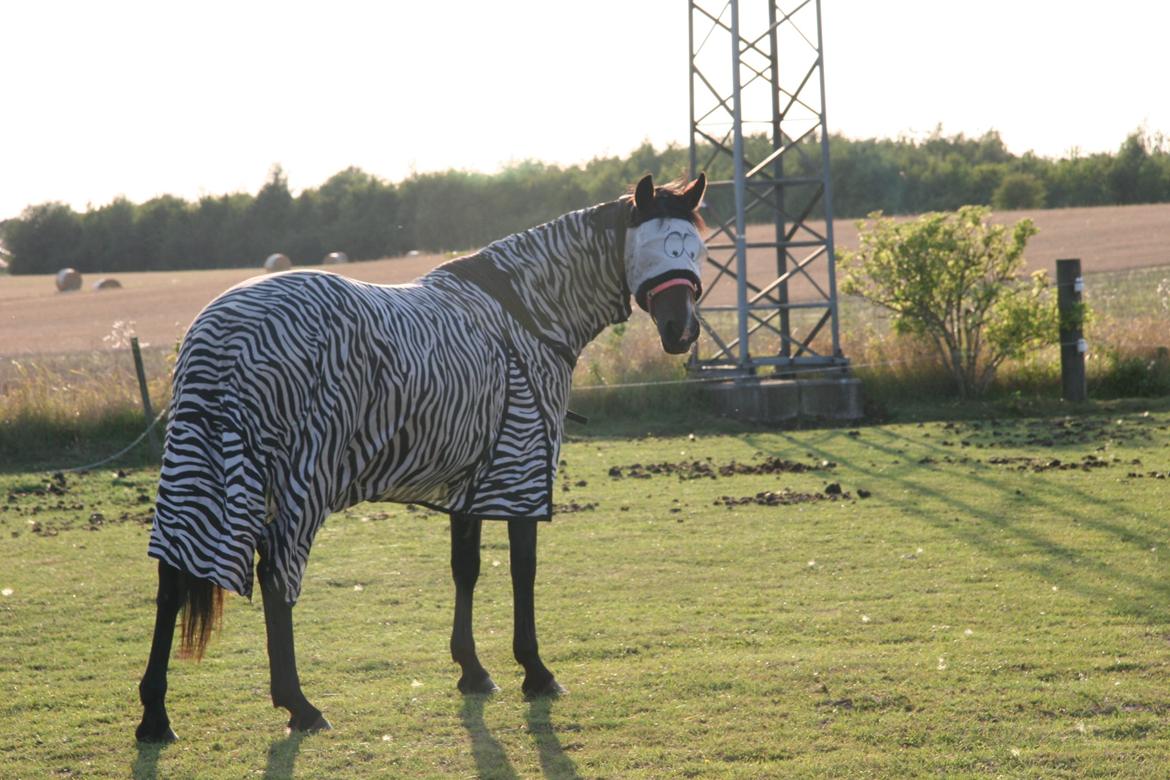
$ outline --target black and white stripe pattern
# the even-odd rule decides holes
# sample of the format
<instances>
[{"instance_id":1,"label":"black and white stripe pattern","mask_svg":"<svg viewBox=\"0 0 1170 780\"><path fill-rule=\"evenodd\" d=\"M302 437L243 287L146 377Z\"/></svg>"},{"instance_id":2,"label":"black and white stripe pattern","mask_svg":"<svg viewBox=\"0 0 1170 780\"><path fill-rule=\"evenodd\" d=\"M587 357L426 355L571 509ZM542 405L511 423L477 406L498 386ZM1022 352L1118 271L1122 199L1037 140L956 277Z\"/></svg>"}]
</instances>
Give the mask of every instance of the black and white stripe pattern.
<instances>
[{"instance_id":1,"label":"black and white stripe pattern","mask_svg":"<svg viewBox=\"0 0 1170 780\"><path fill-rule=\"evenodd\" d=\"M195 319L183 343L175 370L172 406L149 554L182 570L250 597L256 551L271 561L290 604L296 601L312 540L328 514L365 500L411 502L485 518L550 518L552 490L572 372L566 357L575 355L608 324L626 320L630 311L623 253L628 203L620 201L576 212L491 244L475 255L439 267L412 284L389 286L368 284L321 272L290 272L249 281L222 294ZM473 278L506 278L511 293L493 295ZM501 297L520 302L525 311L509 313Z\"/></svg>"},{"instance_id":2,"label":"black and white stripe pattern","mask_svg":"<svg viewBox=\"0 0 1170 780\"><path fill-rule=\"evenodd\" d=\"M554 471L549 465L554 456L550 446L549 431L522 363L510 352L508 362L507 385L508 397L502 422L490 456L492 471L481 480L469 502L467 513L478 517L501 518L520 516L547 517L551 515L551 494Z\"/></svg>"}]
</instances>

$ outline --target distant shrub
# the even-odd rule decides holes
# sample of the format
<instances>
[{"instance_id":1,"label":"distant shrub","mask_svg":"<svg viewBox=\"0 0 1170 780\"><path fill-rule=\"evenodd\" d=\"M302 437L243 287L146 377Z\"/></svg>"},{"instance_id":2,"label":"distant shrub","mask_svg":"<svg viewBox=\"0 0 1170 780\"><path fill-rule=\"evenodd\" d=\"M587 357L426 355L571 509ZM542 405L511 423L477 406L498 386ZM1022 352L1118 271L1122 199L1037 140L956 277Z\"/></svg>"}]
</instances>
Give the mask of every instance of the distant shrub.
<instances>
[{"instance_id":1,"label":"distant shrub","mask_svg":"<svg viewBox=\"0 0 1170 780\"><path fill-rule=\"evenodd\" d=\"M1046 189L1042 181L1032 174L1023 172L1006 174L992 195L992 204L995 209L1005 210L1036 209L1045 207Z\"/></svg>"},{"instance_id":2,"label":"distant shrub","mask_svg":"<svg viewBox=\"0 0 1170 780\"><path fill-rule=\"evenodd\" d=\"M77 252L82 236L81 219L70 207L62 203L48 203L27 208L19 218L8 220L4 223L4 242L11 255L9 270L11 274L52 273L61 268L70 267L80 267L84 272L84 265L78 262Z\"/></svg>"},{"instance_id":3,"label":"distant shrub","mask_svg":"<svg viewBox=\"0 0 1170 780\"><path fill-rule=\"evenodd\" d=\"M1106 349L1097 369L1088 376L1090 395L1097 398L1156 397L1170 395L1170 348L1158 347L1140 354L1126 353L1116 347Z\"/></svg>"}]
</instances>

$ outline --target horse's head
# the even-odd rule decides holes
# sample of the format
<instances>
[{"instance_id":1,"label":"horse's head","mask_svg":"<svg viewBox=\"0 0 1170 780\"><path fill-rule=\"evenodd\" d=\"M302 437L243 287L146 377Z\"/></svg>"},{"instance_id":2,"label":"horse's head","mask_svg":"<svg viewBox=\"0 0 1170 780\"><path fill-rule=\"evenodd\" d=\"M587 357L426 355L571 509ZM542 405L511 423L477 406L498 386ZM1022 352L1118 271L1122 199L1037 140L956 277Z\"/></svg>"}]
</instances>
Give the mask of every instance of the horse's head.
<instances>
[{"instance_id":1,"label":"horse's head","mask_svg":"<svg viewBox=\"0 0 1170 780\"><path fill-rule=\"evenodd\" d=\"M694 305L701 291L701 264L706 255L706 248L700 235L702 221L697 212L706 187L705 174L700 174L698 178L686 185L654 187L650 174L640 180L635 189L626 240L625 254L627 281L638 305L649 313L657 326L664 350L672 355L687 352L699 334L699 326Z\"/></svg>"}]
</instances>

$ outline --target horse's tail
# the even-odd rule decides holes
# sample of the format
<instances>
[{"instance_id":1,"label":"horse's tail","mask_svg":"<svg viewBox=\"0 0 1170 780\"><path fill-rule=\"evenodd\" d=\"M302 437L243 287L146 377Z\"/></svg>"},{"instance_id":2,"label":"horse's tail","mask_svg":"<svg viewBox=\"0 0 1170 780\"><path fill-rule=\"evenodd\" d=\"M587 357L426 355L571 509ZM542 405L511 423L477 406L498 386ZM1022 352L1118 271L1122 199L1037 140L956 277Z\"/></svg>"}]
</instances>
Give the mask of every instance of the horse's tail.
<instances>
[{"instance_id":1,"label":"horse's tail","mask_svg":"<svg viewBox=\"0 0 1170 780\"><path fill-rule=\"evenodd\" d=\"M213 630L221 628L222 620L224 593L223 588L209 580L186 575L183 601L181 609L181 639L179 651L179 658L200 660L203 656Z\"/></svg>"}]
</instances>

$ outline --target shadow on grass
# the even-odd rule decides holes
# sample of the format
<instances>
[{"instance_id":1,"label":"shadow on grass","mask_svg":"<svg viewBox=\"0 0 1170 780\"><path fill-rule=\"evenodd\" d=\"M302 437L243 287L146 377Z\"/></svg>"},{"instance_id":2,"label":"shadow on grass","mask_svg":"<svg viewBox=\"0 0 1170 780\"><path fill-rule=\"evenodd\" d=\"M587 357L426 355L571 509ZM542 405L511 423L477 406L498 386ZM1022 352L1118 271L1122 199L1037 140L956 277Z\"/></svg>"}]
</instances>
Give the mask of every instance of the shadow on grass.
<instances>
[{"instance_id":1,"label":"shadow on grass","mask_svg":"<svg viewBox=\"0 0 1170 780\"><path fill-rule=\"evenodd\" d=\"M460 713L461 721L471 740L472 753L477 769L477 776L481 778L501 778L510 780L519 777L511 765L501 745L488 729L484 721L483 715L485 701L490 697L482 695L466 695L463 699L463 705Z\"/></svg>"},{"instance_id":2,"label":"shadow on grass","mask_svg":"<svg viewBox=\"0 0 1170 780\"><path fill-rule=\"evenodd\" d=\"M888 474L841 456L836 445L844 434L827 430L819 442L799 440L781 434L793 448L802 448L815 456L833 460L858 474L896 486L907 498L899 498L898 489L882 490L884 501L909 517L914 517L993 557L1007 567L1056 583L1087 598L1111 602L1111 610L1158 626L1170 619L1166 604L1170 599L1170 584L1161 579L1139 575L1094 558L1088 552L1030 528L1016 516L1005 516L1000 509L987 508L923 483L912 475L919 472L943 470L937 465L916 464L907 448L911 446L942 453L933 443L916 442L887 428L878 430L889 440L883 444L872 435L861 442L874 452L903 461L902 475ZM1123 502L1099 498L1067 484L1056 486L1037 481L1024 503L1053 512L1061 511L1059 500L1075 499L1081 507L1096 506L1097 513L1081 512L1076 519L1082 525L1113 536L1119 543L1147 548L1157 545L1157 540L1106 518L1123 516L1127 509ZM958 464L968 472L956 477L977 483L989 495L1008 496L1015 492L1004 477L982 463ZM922 506L923 499L930 499L947 510L980 521L973 524L956 524ZM1040 560L1028 560L1013 543L1022 543L1041 554ZM775 450L758 437L749 435L745 440L762 451ZM1091 573L1101 578L1102 584L1092 584L1085 575ZM1128 595L1115 586L1127 586L1135 591Z\"/></svg>"},{"instance_id":3,"label":"shadow on grass","mask_svg":"<svg viewBox=\"0 0 1170 780\"><path fill-rule=\"evenodd\" d=\"M169 745L165 743L149 743L137 742L137 755L131 767L131 777L135 780L155 780L158 776L158 765L161 754Z\"/></svg>"},{"instance_id":4,"label":"shadow on grass","mask_svg":"<svg viewBox=\"0 0 1170 780\"><path fill-rule=\"evenodd\" d=\"M575 779L580 778L574 762L569 758L559 740L551 721L551 711L554 699L542 698L530 702L527 715L527 729L537 746L543 774L547 778L562 778Z\"/></svg>"},{"instance_id":5,"label":"shadow on grass","mask_svg":"<svg viewBox=\"0 0 1170 780\"><path fill-rule=\"evenodd\" d=\"M294 776L295 763L301 744L307 735L302 732L294 732L287 737L274 741L269 747L264 775L265 780L283 780ZM161 755L170 745L163 743L139 743L137 745L137 756L131 767L131 777L135 780L155 780L159 777L158 766Z\"/></svg>"},{"instance_id":6,"label":"shadow on grass","mask_svg":"<svg viewBox=\"0 0 1170 780\"><path fill-rule=\"evenodd\" d=\"M294 731L286 737L275 741L269 747L264 776L265 780L275 780L293 777L295 763L301 744L306 736L306 732Z\"/></svg>"}]
</instances>

